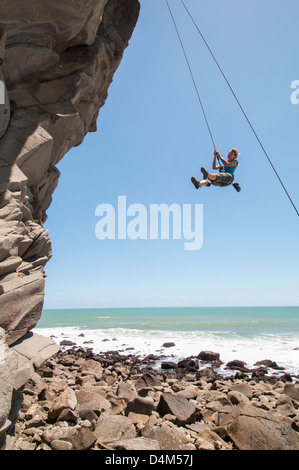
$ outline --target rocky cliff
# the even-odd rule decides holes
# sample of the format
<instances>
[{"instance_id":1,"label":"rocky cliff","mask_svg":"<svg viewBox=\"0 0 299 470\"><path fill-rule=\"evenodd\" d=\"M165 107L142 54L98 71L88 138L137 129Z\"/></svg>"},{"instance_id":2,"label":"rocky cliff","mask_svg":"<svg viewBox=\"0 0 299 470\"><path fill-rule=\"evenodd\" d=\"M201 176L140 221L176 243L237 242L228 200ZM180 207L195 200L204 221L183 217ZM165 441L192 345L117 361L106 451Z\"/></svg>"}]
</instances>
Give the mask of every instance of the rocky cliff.
<instances>
[{"instance_id":1,"label":"rocky cliff","mask_svg":"<svg viewBox=\"0 0 299 470\"><path fill-rule=\"evenodd\" d=\"M37 324L42 312L45 284L45 266L51 255L51 243L48 231L43 228L48 208L59 179L59 172L56 165L71 148L80 144L87 133L95 131L99 109L104 105L113 76L119 65L138 18L140 6L138 0L35 0L26 2L19 0L0 0L0 59L1 65L0 88L0 327L5 331L6 347L22 339ZM0 432L5 415L0 408Z\"/></svg>"}]
</instances>

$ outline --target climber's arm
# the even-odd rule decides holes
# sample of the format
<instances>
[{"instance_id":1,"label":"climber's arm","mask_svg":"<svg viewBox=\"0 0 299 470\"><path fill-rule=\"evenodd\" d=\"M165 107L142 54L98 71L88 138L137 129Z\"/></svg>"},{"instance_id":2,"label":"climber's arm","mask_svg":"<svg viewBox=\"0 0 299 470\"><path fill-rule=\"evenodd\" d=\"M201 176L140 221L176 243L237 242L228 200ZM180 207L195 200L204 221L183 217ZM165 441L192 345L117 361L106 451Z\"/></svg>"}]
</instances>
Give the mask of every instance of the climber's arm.
<instances>
[{"instance_id":1,"label":"climber's arm","mask_svg":"<svg viewBox=\"0 0 299 470\"><path fill-rule=\"evenodd\" d=\"M217 156L220 156L219 152L215 150L214 153L214 157L213 164L212 166L213 170L218 170L220 167L220 165L217 165L216 162Z\"/></svg>"}]
</instances>

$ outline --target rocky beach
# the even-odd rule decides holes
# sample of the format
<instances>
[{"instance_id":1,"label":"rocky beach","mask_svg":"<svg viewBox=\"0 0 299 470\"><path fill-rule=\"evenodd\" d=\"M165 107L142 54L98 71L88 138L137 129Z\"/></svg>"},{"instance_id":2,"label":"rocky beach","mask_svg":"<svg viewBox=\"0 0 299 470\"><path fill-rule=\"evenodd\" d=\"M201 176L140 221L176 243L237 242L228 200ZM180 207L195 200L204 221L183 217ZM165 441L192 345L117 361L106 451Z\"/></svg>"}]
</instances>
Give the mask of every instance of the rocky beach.
<instances>
[{"instance_id":1,"label":"rocky beach","mask_svg":"<svg viewBox=\"0 0 299 470\"><path fill-rule=\"evenodd\" d=\"M207 253L199 261L176 252L171 240L168 251L157 245L155 251L140 249L137 240L135 253L122 244L129 232L129 224L117 247L100 244L95 232L97 209L116 196L155 204L167 195L176 208L195 196L186 183L185 174L205 163L189 160L198 152L186 147L191 128L186 124L180 63L174 54L171 24L165 17L160 2L143 2L143 13L139 0L34 0L30 2L1 0L0 9L0 390L0 450L101 450L112 455L117 451L182 451L192 453L200 450L299 450L299 419L298 318L295 250L289 253L276 246L292 247L291 238L276 228L291 227L287 220L278 225L275 201L272 225L263 230L264 220L270 221L270 213L247 214L252 208L261 210L261 196L254 202L256 188L233 212L238 224L238 247L229 231L233 225L219 208L219 198L211 190L209 202L219 216L215 230L210 227L210 246L214 248L213 236L223 227L223 233L234 245L224 245L238 264L226 263L224 273L230 284L214 293L215 270L220 261ZM55 309L45 312L46 265L52 257L52 233L55 241L55 258L60 264L50 273L47 294ZM55 230L46 224L50 207L62 172L65 179L62 191L66 200L56 199L51 216ZM116 303L127 305L171 305L165 309L121 308L84 308L91 305L110 306ZM218 304L222 310L182 310L175 305L202 305ZM118 70L134 33L127 69ZM71 163L61 164L62 158L85 142L79 153L73 152ZM106 114L101 113L117 72L117 77ZM240 300L247 305L243 310L221 307L222 303L236 305ZM164 191L164 178L171 179L174 193ZM254 153L242 138L243 154ZM253 311L247 304L261 303L273 306L258 307ZM136 231L129 243L137 238L148 239ZM268 180L267 174L260 173L263 187ZM257 89L251 79L245 89ZM212 269L210 283L205 261ZM248 230L248 220L256 220L256 224ZM243 299L237 286L246 287ZM276 238L269 244L269 233L275 233ZM205 149L204 139L199 137L200 148ZM134 203L122 214L130 217L130 210ZM266 25L271 26L266 6ZM261 17L259 8L253 24ZM94 140L99 125L101 136ZM204 15L199 19L208 28ZM276 47L273 62L277 66ZM260 75L261 65L254 68ZM204 77L205 67L198 71ZM147 175L142 182L138 175ZM180 134L181 142L173 140ZM118 187L121 196L113 192Z\"/></svg>"},{"instance_id":2,"label":"rocky beach","mask_svg":"<svg viewBox=\"0 0 299 470\"><path fill-rule=\"evenodd\" d=\"M220 375L217 371L222 360L218 353L210 351L200 351L197 357L189 357L177 362L167 361L153 353L142 359L128 351L127 355L112 350L96 355L90 347L81 347L63 342L58 352L37 369L22 389L23 399L20 412L11 435L7 437L5 450L56 450L155 451L176 451L193 452L199 450L299 450L299 377L292 375L271 360L262 360L249 370L244 362L236 360L226 364L225 368L230 375ZM171 348L172 344L165 344L164 348ZM155 366L160 359L160 367Z\"/></svg>"}]
</instances>

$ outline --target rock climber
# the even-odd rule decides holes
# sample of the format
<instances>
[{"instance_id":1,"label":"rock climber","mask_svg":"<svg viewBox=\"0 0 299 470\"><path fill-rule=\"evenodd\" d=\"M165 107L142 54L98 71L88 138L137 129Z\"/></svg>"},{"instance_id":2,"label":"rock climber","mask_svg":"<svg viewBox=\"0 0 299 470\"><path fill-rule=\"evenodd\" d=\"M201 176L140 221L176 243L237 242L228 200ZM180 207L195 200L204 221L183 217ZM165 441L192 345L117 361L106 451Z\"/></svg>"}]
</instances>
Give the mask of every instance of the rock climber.
<instances>
[{"instance_id":1,"label":"rock climber","mask_svg":"<svg viewBox=\"0 0 299 470\"><path fill-rule=\"evenodd\" d=\"M192 177L191 180L195 187L197 189L204 186L210 186L212 185L221 187L228 186L232 184L234 180L234 174L237 167L239 163L237 159L240 153L235 147L229 151L226 161L217 150L214 151L213 170L218 170L218 173L212 173L208 172L205 168L201 167L201 171L203 174L203 180L199 182L196 178ZM216 164L216 158L219 162L219 165Z\"/></svg>"}]
</instances>

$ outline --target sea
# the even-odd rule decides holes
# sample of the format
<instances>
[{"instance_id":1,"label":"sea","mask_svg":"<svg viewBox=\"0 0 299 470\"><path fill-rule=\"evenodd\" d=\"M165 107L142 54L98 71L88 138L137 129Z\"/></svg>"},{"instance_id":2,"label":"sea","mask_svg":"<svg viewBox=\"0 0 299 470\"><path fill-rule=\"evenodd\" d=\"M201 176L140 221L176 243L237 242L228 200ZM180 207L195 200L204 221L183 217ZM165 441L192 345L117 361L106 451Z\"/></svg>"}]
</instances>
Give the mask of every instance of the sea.
<instances>
[{"instance_id":1,"label":"sea","mask_svg":"<svg viewBox=\"0 0 299 470\"><path fill-rule=\"evenodd\" d=\"M268 359L274 361L287 372L295 375L299 375L299 306L278 307L203 307L123 308L45 309L34 332L54 339L58 344L64 340L72 341L78 346L91 348L95 354L114 350L124 355L133 354L142 359L150 354L161 356L154 367L161 368L161 362L170 360L174 362L190 356L196 356L202 351L207 350L219 353L223 364L217 372L228 375L232 372L226 372L225 363L235 359L243 360L248 368L252 368L256 362ZM173 347L164 347L164 343L174 343Z\"/></svg>"}]
</instances>

